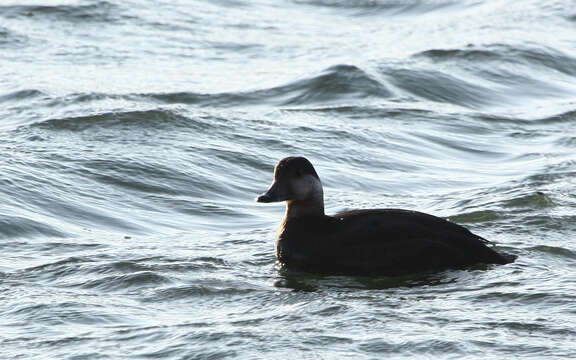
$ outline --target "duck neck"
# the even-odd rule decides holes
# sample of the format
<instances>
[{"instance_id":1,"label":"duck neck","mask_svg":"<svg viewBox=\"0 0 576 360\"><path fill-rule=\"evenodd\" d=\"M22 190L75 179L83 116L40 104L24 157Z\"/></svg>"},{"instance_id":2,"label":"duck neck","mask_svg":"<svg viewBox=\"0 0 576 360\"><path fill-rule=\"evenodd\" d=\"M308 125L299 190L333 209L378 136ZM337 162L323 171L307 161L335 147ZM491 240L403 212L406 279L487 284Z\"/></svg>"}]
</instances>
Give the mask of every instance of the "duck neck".
<instances>
[{"instance_id":1,"label":"duck neck","mask_svg":"<svg viewBox=\"0 0 576 360\"><path fill-rule=\"evenodd\" d=\"M306 200L290 200L286 202L285 219L290 219L305 216L324 216L324 208L323 197L321 196Z\"/></svg>"}]
</instances>

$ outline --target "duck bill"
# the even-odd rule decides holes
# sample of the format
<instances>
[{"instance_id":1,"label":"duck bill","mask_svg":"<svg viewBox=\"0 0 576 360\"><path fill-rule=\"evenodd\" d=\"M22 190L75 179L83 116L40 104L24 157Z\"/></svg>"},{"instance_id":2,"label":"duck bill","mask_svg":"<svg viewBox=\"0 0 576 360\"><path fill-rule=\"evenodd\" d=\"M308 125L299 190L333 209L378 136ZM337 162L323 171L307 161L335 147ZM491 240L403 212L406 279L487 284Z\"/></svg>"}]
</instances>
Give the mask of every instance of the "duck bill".
<instances>
[{"instance_id":1,"label":"duck bill","mask_svg":"<svg viewBox=\"0 0 576 360\"><path fill-rule=\"evenodd\" d=\"M275 181L268 190L263 194L257 197L255 201L263 203L277 202L289 200L288 192L285 186Z\"/></svg>"}]
</instances>

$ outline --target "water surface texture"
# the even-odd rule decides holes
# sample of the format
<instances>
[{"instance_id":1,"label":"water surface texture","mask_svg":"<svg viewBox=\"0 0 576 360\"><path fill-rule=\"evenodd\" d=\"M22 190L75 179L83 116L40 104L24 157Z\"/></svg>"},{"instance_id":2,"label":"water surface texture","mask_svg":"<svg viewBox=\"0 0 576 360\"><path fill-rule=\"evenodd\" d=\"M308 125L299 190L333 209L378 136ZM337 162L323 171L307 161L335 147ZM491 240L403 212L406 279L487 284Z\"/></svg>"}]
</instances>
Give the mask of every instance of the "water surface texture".
<instances>
[{"instance_id":1,"label":"water surface texture","mask_svg":"<svg viewBox=\"0 0 576 360\"><path fill-rule=\"evenodd\" d=\"M0 5L0 357L6 359L576 359L576 12L573 0L407 0L403 1L125 0L5 0ZM304 155L313 162L324 184L327 213L356 208L389 207L413 209L446 217L493 241L499 250L519 255L517 263L392 278L329 276L286 272L276 267L272 249L275 228L283 212L282 204L257 204L252 200L271 183L273 164L288 155Z\"/></svg>"}]
</instances>

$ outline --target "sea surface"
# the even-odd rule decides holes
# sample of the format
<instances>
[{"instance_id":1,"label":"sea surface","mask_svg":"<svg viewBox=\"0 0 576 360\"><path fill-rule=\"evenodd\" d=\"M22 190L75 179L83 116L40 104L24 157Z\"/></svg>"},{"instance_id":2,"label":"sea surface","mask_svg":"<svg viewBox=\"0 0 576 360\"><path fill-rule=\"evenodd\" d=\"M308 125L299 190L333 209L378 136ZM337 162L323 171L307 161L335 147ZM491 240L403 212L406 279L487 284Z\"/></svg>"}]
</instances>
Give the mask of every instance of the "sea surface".
<instances>
[{"instance_id":1,"label":"sea surface","mask_svg":"<svg viewBox=\"0 0 576 360\"><path fill-rule=\"evenodd\" d=\"M574 0L123 0L2 0L0 8L0 359L576 359L576 8ZM253 199L271 183L273 166L281 157L304 155L314 164L324 184L327 213L356 208L403 208L427 212L457 222L495 243L496 249L518 255L516 263L393 277L326 276L285 271L276 265L272 245L284 204L257 204Z\"/></svg>"}]
</instances>

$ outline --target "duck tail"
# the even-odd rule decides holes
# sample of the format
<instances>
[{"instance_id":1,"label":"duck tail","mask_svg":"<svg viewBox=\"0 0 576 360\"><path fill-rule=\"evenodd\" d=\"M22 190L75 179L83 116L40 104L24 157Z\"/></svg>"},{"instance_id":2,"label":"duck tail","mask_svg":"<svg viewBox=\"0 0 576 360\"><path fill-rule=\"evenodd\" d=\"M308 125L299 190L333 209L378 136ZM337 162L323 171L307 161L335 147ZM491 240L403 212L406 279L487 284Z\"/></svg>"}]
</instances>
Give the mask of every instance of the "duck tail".
<instances>
[{"instance_id":1,"label":"duck tail","mask_svg":"<svg viewBox=\"0 0 576 360\"><path fill-rule=\"evenodd\" d=\"M505 264L512 263L519 257L517 256L512 254L504 253L499 253L503 260L504 261L500 264Z\"/></svg>"}]
</instances>

